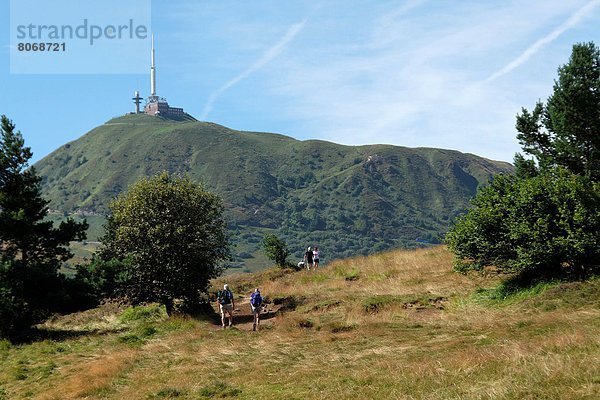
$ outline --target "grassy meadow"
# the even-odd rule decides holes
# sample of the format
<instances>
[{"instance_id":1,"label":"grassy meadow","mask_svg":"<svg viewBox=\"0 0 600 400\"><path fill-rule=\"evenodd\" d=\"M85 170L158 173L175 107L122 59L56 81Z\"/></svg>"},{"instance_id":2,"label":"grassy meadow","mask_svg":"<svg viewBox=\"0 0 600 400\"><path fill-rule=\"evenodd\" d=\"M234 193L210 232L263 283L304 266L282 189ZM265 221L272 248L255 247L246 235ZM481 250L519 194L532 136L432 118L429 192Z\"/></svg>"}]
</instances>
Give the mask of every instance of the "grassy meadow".
<instances>
[{"instance_id":1,"label":"grassy meadow","mask_svg":"<svg viewBox=\"0 0 600 400\"><path fill-rule=\"evenodd\" d=\"M239 316L233 329L222 330L213 317L166 317L162 308L155 305L132 308L109 304L94 310L53 318L40 327L36 339L19 344L0 342L0 399L197 399L220 398L263 399L600 399L600 278L582 282L541 284L514 294L501 290L498 276L465 276L452 272L452 255L443 247L408 251L390 251L373 256L338 260L317 271L288 272L273 268L254 274L231 275L213 282L214 291L226 280L236 295L241 315L252 289L258 285L268 301L267 310L280 310L262 321L259 332L254 332L246 316Z\"/></svg>"}]
</instances>

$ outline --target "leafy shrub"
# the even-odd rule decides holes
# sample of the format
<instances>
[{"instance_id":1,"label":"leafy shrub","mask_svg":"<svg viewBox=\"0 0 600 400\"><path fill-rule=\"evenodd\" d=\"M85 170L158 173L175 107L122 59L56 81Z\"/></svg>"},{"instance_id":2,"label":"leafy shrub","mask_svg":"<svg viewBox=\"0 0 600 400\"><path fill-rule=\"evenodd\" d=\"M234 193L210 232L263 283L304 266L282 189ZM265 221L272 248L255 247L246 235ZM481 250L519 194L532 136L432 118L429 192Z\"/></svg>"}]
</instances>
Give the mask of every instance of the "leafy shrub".
<instances>
[{"instance_id":1,"label":"leafy shrub","mask_svg":"<svg viewBox=\"0 0 600 400\"><path fill-rule=\"evenodd\" d=\"M544 279L575 273L581 275L592 273L597 268L600 255L600 185L591 183L585 178L573 174L563 169L555 169L531 178L523 179L499 175L488 187L482 189L473 201L473 208L465 215L459 218L446 237L446 242L456 256L456 267L457 271L479 270L492 266L502 271L520 274L525 277Z\"/></svg>"}]
</instances>

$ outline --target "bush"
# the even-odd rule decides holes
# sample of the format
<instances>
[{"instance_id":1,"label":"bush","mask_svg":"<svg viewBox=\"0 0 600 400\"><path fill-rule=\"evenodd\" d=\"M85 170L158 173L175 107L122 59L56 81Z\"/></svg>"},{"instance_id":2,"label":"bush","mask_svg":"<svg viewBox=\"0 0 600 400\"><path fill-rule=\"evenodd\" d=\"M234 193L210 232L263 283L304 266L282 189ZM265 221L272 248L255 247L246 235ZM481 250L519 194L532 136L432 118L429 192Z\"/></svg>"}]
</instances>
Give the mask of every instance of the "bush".
<instances>
[{"instance_id":1,"label":"bush","mask_svg":"<svg viewBox=\"0 0 600 400\"><path fill-rule=\"evenodd\" d=\"M561 168L556 168L532 178L521 178L502 176L496 177L490 185L479 192L473 203L474 208L465 215L459 218L446 237L446 242L456 256L456 267L458 271L478 270L492 266L504 272L514 273L533 279L545 279L574 274L584 276L594 272L598 267L600 256L600 185Z\"/></svg>"}]
</instances>

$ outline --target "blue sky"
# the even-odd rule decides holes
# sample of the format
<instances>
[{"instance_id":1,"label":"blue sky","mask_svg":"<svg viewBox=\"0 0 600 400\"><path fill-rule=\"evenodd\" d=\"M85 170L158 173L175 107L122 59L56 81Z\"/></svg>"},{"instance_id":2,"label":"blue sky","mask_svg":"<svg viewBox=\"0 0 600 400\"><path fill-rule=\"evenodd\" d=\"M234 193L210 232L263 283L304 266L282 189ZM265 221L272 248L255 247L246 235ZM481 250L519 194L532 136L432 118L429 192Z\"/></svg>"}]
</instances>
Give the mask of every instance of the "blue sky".
<instances>
[{"instance_id":1,"label":"blue sky","mask_svg":"<svg viewBox=\"0 0 600 400\"><path fill-rule=\"evenodd\" d=\"M509 162L519 148L514 127L515 117L522 107L531 108L538 99L545 100L551 93L557 67L567 62L573 43L593 41L600 45L600 0L486 1L365 0L263 1L170 1L152 1L152 31L156 34L157 92L175 106L182 107L194 117L242 130L277 132L299 139L320 139L351 145L383 143L413 147L434 147L454 149ZM136 89L145 97L149 95L149 74L49 74L27 75L9 74L9 0L0 0L0 111L15 121L38 160L68 141L72 141L106 120L133 110L131 98Z\"/></svg>"}]
</instances>

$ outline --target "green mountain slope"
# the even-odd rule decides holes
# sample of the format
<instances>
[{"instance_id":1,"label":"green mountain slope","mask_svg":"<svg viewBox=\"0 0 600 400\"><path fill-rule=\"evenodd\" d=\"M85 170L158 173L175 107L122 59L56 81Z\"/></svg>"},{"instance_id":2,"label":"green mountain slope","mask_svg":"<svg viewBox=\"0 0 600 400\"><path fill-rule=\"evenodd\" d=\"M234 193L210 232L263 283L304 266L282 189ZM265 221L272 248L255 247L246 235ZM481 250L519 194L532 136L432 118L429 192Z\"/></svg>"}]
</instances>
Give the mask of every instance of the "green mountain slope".
<instances>
[{"instance_id":1,"label":"green mountain slope","mask_svg":"<svg viewBox=\"0 0 600 400\"><path fill-rule=\"evenodd\" d=\"M144 115L128 115L113 119L89 132L79 139L63 146L36 164L37 171L44 177L43 188L52 209L65 213L80 212L105 215L111 199L141 177L166 170L173 173L186 173L223 197L240 261L252 264L252 256L258 251L258 243L265 232L275 232L284 237L298 257L307 245L319 244L326 259L369 253L392 247L414 247L423 242L433 242L447 229L452 218L465 209L476 188L496 173L512 171L512 165L454 151L426 148L407 148L387 145L345 146L323 141L300 141L278 134L235 131L216 124L194 121L172 121Z\"/></svg>"}]
</instances>

